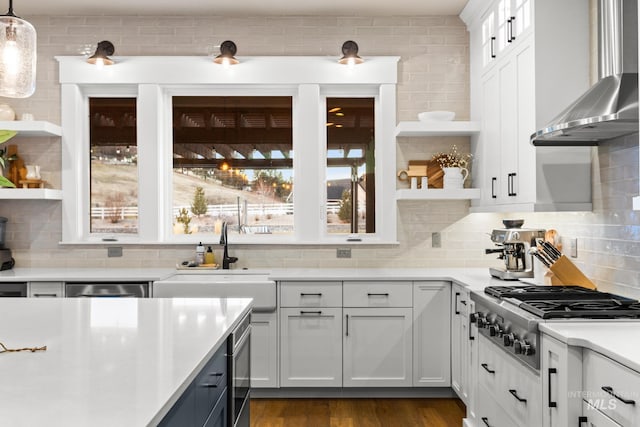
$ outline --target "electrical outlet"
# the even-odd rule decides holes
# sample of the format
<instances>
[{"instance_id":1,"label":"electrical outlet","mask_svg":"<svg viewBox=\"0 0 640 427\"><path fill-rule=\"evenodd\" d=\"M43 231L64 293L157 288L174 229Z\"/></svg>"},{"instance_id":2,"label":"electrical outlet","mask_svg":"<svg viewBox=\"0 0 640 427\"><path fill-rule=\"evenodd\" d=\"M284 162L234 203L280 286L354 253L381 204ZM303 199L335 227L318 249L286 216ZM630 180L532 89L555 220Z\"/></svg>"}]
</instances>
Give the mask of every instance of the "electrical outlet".
<instances>
[{"instance_id":1,"label":"electrical outlet","mask_svg":"<svg viewBox=\"0 0 640 427\"><path fill-rule=\"evenodd\" d=\"M337 258L351 258L351 249L349 248L338 248L336 252Z\"/></svg>"},{"instance_id":2,"label":"electrical outlet","mask_svg":"<svg viewBox=\"0 0 640 427\"><path fill-rule=\"evenodd\" d=\"M432 235L432 248L441 248L442 243L441 238L441 233L439 232L433 232Z\"/></svg>"},{"instance_id":3,"label":"electrical outlet","mask_svg":"<svg viewBox=\"0 0 640 427\"><path fill-rule=\"evenodd\" d=\"M122 257L123 255L123 248L121 247L108 247L108 254L107 252L108 257Z\"/></svg>"},{"instance_id":4,"label":"electrical outlet","mask_svg":"<svg viewBox=\"0 0 640 427\"><path fill-rule=\"evenodd\" d=\"M578 254L577 245L577 238L571 238L569 241L569 252L571 257L573 258L577 258Z\"/></svg>"}]
</instances>

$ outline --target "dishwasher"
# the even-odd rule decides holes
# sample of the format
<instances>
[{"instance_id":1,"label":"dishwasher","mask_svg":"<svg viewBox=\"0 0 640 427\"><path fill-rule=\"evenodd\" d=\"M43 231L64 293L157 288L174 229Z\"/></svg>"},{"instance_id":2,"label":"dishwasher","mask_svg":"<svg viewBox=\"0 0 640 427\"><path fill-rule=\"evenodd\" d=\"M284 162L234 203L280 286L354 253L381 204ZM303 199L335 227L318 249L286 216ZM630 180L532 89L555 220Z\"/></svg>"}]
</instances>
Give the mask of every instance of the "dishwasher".
<instances>
[{"instance_id":1,"label":"dishwasher","mask_svg":"<svg viewBox=\"0 0 640 427\"><path fill-rule=\"evenodd\" d=\"M149 298L149 282L126 282L118 281L116 282L65 282L65 293L66 297L95 297L118 298L126 297L133 298Z\"/></svg>"}]
</instances>

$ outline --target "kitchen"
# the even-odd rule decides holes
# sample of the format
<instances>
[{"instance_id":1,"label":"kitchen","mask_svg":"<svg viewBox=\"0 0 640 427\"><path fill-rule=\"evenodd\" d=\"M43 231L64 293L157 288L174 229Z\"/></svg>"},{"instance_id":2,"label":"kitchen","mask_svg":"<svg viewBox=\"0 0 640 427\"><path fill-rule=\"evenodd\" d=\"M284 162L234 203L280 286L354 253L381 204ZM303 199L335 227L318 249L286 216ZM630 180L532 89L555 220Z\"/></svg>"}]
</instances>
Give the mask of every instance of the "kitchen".
<instances>
[{"instance_id":1,"label":"kitchen","mask_svg":"<svg viewBox=\"0 0 640 427\"><path fill-rule=\"evenodd\" d=\"M339 56L341 44L346 40L357 40L361 56L400 56L397 91L397 121L413 121L419 112L433 110L455 110L457 120L471 119L469 76L469 32L458 16L463 5L452 14L428 16L370 16L366 13L353 11L341 16L247 16L218 20L201 16L163 16L147 11L126 16L97 13L40 14L16 3L16 12L28 19L38 30L38 77L36 94L24 100L5 100L19 113L30 112L38 119L60 124L60 94L55 56L77 55L80 47L107 39L115 43L117 55L181 55L203 56L209 53L210 46L227 39L234 40L239 48L239 56L316 55ZM233 268L267 269L286 268L377 268L392 269L447 267L453 268L496 267L503 263L483 253L490 243L487 233L501 226L501 220L507 216L523 217L528 228L556 228L567 242L576 238L578 257L573 260L602 290L638 298L640 286L635 254L637 218L631 201L638 193L638 139L636 134L594 148L592 191L593 210L586 212L547 212L469 213L469 202L465 200L425 201L403 201L397 212L397 244L373 246L350 244L353 258L336 258L336 245L232 246L232 254L240 258ZM59 202L44 200L4 200L0 205L0 215L9 218L7 242L19 267L112 268L167 268L180 260L192 258L195 244L125 245L123 257L109 257L105 244L62 245L63 208ZM42 176L56 188L60 188L62 153L59 143L44 138L20 145L20 152L31 162L42 165ZM399 140L395 169L405 168L407 160L428 158L435 152L448 150L453 142L465 152L471 150L467 137L438 138L431 144L415 144L407 140ZM433 247L432 233L440 233L441 247ZM211 234L204 243L217 243L220 236ZM594 3L589 13L596 13Z\"/></svg>"}]
</instances>

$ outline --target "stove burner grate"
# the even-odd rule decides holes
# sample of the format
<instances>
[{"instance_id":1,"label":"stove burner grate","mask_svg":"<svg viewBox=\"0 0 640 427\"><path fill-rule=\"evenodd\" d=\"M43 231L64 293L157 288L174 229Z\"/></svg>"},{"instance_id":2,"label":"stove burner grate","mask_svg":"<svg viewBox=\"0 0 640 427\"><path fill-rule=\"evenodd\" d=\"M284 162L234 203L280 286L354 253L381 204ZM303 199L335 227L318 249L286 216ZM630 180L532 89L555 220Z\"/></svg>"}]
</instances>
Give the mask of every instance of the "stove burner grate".
<instances>
[{"instance_id":1,"label":"stove burner grate","mask_svg":"<svg viewBox=\"0 0 640 427\"><path fill-rule=\"evenodd\" d=\"M519 307L531 313L544 319L563 318L585 318L602 319L625 318L640 318L640 303L634 300L617 298L619 299L591 300L578 300L546 301L532 300L521 303Z\"/></svg>"}]
</instances>

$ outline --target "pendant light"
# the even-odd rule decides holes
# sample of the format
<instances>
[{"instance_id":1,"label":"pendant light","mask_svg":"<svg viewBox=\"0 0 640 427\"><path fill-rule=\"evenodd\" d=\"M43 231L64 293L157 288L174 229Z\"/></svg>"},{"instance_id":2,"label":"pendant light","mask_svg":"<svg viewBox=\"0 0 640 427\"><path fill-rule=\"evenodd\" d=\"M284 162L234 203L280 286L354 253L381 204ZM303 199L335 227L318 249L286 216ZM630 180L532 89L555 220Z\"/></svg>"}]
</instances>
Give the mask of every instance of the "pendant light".
<instances>
[{"instance_id":1,"label":"pendant light","mask_svg":"<svg viewBox=\"0 0 640 427\"><path fill-rule=\"evenodd\" d=\"M36 32L34 27L28 22L16 16L13 12L13 0L9 0L9 11L4 15L0 15L0 96L15 98L25 98L30 96L35 92L36 74Z\"/></svg>"}]
</instances>

